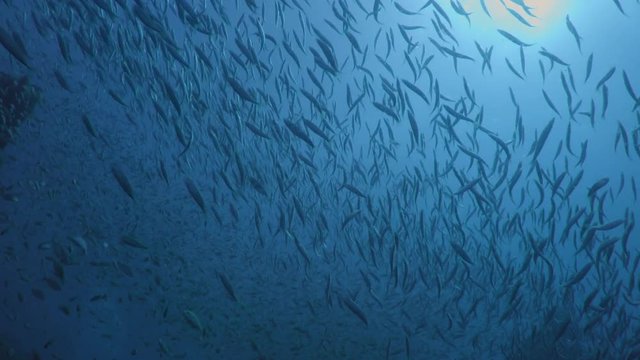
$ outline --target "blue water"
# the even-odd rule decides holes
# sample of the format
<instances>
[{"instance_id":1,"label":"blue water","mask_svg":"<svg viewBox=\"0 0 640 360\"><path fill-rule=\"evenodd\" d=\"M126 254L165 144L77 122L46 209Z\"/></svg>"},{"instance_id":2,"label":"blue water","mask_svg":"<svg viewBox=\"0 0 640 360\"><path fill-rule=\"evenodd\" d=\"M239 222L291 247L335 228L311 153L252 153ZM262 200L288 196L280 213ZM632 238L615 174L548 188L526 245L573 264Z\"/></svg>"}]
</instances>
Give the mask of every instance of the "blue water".
<instances>
[{"instance_id":1,"label":"blue water","mask_svg":"<svg viewBox=\"0 0 640 360\"><path fill-rule=\"evenodd\" d=\"M485 0L489 15L477 1L262 1L4 0L0 5L0 73L26 77L41 95L31 115L12 130L11 142L0 150L0 359L640 359L640 255L638 221L640 210L640 91L638 2L534 2ZM530 4L531 15L520 4Z\"/></svg>"}]
</instances>

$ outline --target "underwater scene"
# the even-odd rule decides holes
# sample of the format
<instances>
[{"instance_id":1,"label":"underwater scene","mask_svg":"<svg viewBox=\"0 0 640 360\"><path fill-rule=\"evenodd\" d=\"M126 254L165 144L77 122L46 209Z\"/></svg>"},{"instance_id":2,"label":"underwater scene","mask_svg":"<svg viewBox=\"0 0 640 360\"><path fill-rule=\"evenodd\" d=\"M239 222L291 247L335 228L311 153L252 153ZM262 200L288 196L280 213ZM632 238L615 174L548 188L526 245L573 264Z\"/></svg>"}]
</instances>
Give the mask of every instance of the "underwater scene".
<instances>
[{"instance_id":1,"label":"underwater scene","mask_svg":"<svg viewBox=\"0 0 640 360\"><path fill-rule=\"evenodd\" d=\"M0 0L0 359L23 360L230 359L640 359L640 125L640 0Z\"/></svg>"}]
</instances>

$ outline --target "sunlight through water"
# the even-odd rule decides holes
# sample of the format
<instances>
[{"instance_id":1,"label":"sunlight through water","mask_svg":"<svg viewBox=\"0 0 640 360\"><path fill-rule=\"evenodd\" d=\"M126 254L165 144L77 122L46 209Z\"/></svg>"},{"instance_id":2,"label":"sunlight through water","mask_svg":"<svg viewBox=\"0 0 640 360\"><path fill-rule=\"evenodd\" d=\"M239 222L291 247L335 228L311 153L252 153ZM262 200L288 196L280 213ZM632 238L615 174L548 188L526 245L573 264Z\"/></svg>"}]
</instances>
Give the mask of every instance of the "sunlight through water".
<instances>
[{"instance_id":1,"label":"sunlight through water","mask_svg":"<svg viewBox=\"0 0 640 360\"><path fill-rule=\"evenodd\" d=\"M570 11L572 0L561 0L555 1L543 0L463 0L459 2L464 9L473 19L472 26L478 30L492 31L496 29L502 29L530 39L537 39L549 35L557 26L563 26L565 17Z\"/></svg>"}]
</instances>

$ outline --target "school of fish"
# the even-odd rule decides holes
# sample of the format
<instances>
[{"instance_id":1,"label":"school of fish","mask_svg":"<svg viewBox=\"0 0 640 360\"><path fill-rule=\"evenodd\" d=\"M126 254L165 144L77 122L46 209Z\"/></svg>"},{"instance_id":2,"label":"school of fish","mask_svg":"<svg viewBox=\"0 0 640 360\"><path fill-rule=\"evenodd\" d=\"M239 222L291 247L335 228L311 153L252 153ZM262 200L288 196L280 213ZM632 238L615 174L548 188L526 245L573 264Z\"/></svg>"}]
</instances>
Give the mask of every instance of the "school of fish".
<instances>
[{"instance_id":1,"label":"school of fish","mask_svg":"<svg viewBox=\"0 0 640 360\"><path fill-rule=\"evenodd\" d=\"M635 223L640 213L637 184L640 166L640 70L606 61L573 13L560 17L557 43L526 34L540 25L535 6L524 0L480 0L477 11L461 0L234 0L3 0L0 4L0 57L5 71L25 75L44 92L35 115L13 138L0 167L3 198L0 208L1 293L0 358L83 359L640 359L640 233ZM632 23L640 14L638 1L602 0L611 18ZM486 34L471 27L481 18L498 24L497 8L516 26L497 25ZM632 53L633 40L617 39Z\"/></svg>"}]
</instances>

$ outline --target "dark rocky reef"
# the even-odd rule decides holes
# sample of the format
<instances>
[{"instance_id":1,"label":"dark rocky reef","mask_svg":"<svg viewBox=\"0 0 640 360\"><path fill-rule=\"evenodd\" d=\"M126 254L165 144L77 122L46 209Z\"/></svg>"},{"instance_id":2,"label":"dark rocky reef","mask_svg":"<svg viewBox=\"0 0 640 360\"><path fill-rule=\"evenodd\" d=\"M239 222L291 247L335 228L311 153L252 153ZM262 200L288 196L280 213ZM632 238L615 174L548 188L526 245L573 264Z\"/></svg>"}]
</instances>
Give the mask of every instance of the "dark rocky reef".
<instances>
[{"instance_id":1,"label":"dark rocky reef","mask_svg":"<svg viewBox=\"0 0 640 360\"><path fill-rule=\"evenodd\" d=\"M0 149L4 148L12 138L16 128L29 117L38 102L40 95L40 91L36 87L29 85L27 76L16 77L5 73L0 73Z\"/></svg>"}]
</instances>

